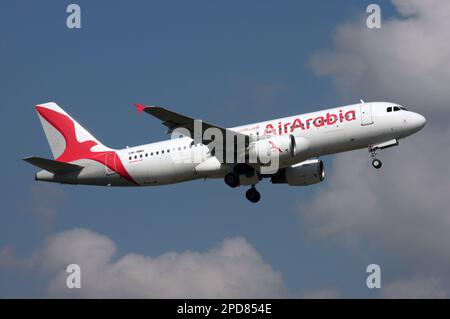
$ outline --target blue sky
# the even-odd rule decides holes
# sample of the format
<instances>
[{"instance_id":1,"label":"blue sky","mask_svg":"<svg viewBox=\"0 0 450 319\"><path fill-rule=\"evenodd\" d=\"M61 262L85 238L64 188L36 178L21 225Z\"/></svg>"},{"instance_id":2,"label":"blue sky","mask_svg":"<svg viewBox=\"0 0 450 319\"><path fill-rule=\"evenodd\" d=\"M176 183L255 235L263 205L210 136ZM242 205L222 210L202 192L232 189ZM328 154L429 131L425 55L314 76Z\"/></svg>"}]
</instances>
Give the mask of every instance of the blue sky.
<instances>
[{"instance_id":1,"label":"blue sky","mask_svg":"<svg viewBox=\"0 0 450 319\"><path fill-rule=\"evenodd\" d=\"M337 25L364 14L369 1L284 1L278 2L244 1L77 1L82 11L82 30L69 30L65 25L67 1L4 1L0 6L0 71L3 163L2 202L0 230L0 247L13 246L18 257L30 257L48 235L79 227L106 235L118 245L118 256L131 252L155 257L167 251L205 251L228 237L243 236L272 268L281 272L286 287L296 296L308 291L333 287L343 296L372 297L378 294L365 287L365 267L375 259L378 263L391 264L392 275L399 271L395 257L376 250L370 254L358 254L332 240L319 240L312 237L298 215L309 198L328 185L329 181L307 188L291 188L262 182L259 188L263 197L257 206L244 199L244 189L230 189L221 181L199 181L155 188L114 189L37 184L33 179L35 169L19 159L32 155L50 157L50 151L33 107L37 103L55 101L107 146L118 148L166 139L165 128L154 118L136 114L132 103L157 104L224 126L233 126L355 102L352 97L346 99L339 95L329 79L316 77L308 65L309 58L316 50L330 47L333 33ZM44 296L47 280L37 272L0 269L0 296ZM391 3L379 0L384 16L395 15ZM334 157L324 159L329 173ZM44 218L38 210L51 211Z\"/></svg>"}]
</instances>

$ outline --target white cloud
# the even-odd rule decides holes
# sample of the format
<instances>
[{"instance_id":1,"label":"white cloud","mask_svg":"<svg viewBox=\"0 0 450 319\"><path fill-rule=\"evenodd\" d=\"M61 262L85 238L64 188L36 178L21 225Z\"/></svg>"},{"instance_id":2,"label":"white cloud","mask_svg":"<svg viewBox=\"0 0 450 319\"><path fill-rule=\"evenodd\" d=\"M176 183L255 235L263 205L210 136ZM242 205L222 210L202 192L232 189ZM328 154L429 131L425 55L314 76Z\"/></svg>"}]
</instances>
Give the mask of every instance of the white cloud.
<instances>
[{"instance_id":1,"label":"white cloud","mask_svg":"<svg viewBox=\"0 0 450 319\"><path fill-rule=\"evenodd\" d=\"M450 162L446 160L450 155L450 139L437 141L438 145L429 142L435 136L433 132L425 132L400 144L399 148L384 151L380 156L385 163L380 171L372 168L366 151L350 153L338 156L332 165L326 186L316 193L306 209L301 209L301 216L308 224L313 234L319 237L328 237L337 238L352 247L358 247L361 242L366 249L368 245L375 249L380 247L395 254L400 253L403 257L413 258L415 267L432 267L434 262L444 263L450 265L450 252L447 248L447 244L450 240L450 216L449 212L450 198L447 193L450 188ZM439 156L435 156L437 148L441 149Z\"/></svg>"},{"instance_id":2,"label":"white cloud","mask_svg":"<svg viewBox=\"0 0 450 319\"><path fill-rule=\"evenodd\" d=\"M407 280L400 280L389 284L382 288L381 293L382 298L403 298L412 299L431 298L438 299L449 298L448 290L443 287L441 282L438 279L431 277L427 278L415 278Z\"/></svg>"},{"instance_id":3,"label":"white cloud","mask_svg":"<svg viewBox=\"0 0 450 319\"><path fill-rule=\"evenodd\" d=\"M450 252L446 244L450 241L450 160L450 129L447 121L450 107L450 42L448 36L450 29L450 1L428 1L412 0L407 1L393 1L401 17L383 22L381 30L368 30L362 21L345 24L337 28L331 49L315 53L311 59L311 65L318 76L330 76L339 93L350 98L365 97L375 100L390 100L409 106L425 115L428 119L427 127L418 134L400 142L400 147L382 151L379 157L385 162L383 168L378 172L370 166L367 151L355 152L337 156L327 177L328 184L311 199L307 209L300 208L301 219L308 224L313 235L336 239L353 248L362 246L378 253L387 252L403 261L404 275L410 275L410 279L394 280L382 295L386 297L407 297L413 294L408 292L408 286L415 286L420 296L437 296L448 295L450 284ZM437 294L430 288L436 286L434 273L440 278Z\"/></svg>"},{"instance_id":4,"label":"white cloud","mask_svg":"<svg viewBox=\"0 0 450 319\"><path fill-rule=\"evenodd\" d=\"M216 247L204 252L185 251L181 253L169 252L156 257L133 254L128 254L114 259L116 252L115 243L107 237L84 229L74 229L57 234L48 238L44 245L35 253L33 260L51 276L51 281L48 291L49 295L57 297L118 298L275 298L288 296L280 273L272 269L246 240L241 237L226 239ZM81 268L81 289L68 289L65 284L68 275L65 271L66 266L73 263L79 264Z\"/></svg>"},{"instance_id":5,"label":"white cloud","mask_svg":"<svg viewBox=\"0 0 450 319\"><path fill-rule=\"evenodd\" d=\"M332 49L316 52L312 57L310 62L313 69L318 76L330 76L335 84L339 92L348 99L388 97L395 101L412 106L421 111L431 110L436 115L448 111L450 96L448 85L450 81L450 42L448 36L450 29L450 2L446 0L437 0L425 1L419 0L401 1L392 1L402 17L383 21L381 29L367 29L364 18L357 22L344 24L338 27L334 35Z\"/></svg>"},{"instance_id":6,"label":"white cloud","mask_svg":"<svg viewBox=\"0 0 450 319\"><path fill-rule=\"evenodd\" d=\"M339 294L336 289L330 288L324 288L326 289L322 289L309 291L304 292L301 296L301 298L306 299L336 299L340 298Z\"/></svg>"}]
</instances>

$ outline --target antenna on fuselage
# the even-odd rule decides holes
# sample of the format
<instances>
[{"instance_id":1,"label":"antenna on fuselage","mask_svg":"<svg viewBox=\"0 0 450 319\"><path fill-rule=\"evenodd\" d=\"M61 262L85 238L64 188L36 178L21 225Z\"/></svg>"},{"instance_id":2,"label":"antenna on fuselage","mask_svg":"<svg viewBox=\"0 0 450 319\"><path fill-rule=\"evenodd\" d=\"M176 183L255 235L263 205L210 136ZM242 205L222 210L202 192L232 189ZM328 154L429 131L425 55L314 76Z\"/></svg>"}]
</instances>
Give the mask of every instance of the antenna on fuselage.
<instances>
[{"instance_id":1,"label":"antenna on fuselage","mask_svg":"<svg viewBox=\"0 0 450 319\"><path fill-rule=\"evenodd\" d=\"M362 98L361 100L360 98L360 101L363 105L365 103Z\"/></svg>"}]
</instances>

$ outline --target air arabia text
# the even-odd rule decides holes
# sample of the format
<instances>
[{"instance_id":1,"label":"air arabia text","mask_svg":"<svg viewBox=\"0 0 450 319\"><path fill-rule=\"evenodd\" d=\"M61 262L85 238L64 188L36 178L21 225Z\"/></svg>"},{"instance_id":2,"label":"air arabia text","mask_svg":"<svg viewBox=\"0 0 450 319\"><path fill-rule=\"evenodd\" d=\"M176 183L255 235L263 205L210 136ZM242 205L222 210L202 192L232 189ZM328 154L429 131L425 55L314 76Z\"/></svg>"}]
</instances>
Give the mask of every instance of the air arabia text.
<instances>
[{"instance_id":1,"label":"air arabia text","mask_svg":"<svg viewBox=\"0 0 450 319\"><path fill-rule=\"evenodd\" d=\"M310 129L313 124L316 127L321 127L327 125L332 125L346 121L348 122L356 120L356 110L350 110L344 113L341 109L338 114L328 113L324 116L320 116L313 118L309 118L302 122L301 118L297 118L292 122L285 122L287 123L278 122L278 129L275 129L274 125L268 123L265 130L267 135L271 134L276 135L286 134L290 132L294 132L295 129L299 128L302 130L306 130Z\"/></svg>"}]
</instances>

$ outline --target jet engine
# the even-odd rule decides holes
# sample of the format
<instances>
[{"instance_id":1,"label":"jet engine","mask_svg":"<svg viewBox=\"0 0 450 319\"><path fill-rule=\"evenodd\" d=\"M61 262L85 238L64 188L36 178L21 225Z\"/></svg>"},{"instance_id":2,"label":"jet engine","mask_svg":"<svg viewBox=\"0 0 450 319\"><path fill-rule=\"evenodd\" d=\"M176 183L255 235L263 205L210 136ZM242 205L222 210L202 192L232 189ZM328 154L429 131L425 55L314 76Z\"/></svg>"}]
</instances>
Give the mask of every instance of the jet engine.
<instances>
[{"instance_id":1,"label":"jet engine","mask_svg":"<svg viewBox=\"0 0 450 319\"><path fill-rule=\"evenodd\" d=\"M322 161L317 159L309 160L300 163L280 170L272 176L271 181L274 184L288 184L291 186L303 186L315 184L323 181L325 177L324 165Z\"/></svg>"},{"instance_id":2,"label":"jet engine","mask_svg":"<svg viewBox=\"0 0 450 319\"><path fill-rule=\"evenodd\" d=\"M279 160L294 157L303 152L307 152L310 146L309 141L304 138L296 137L292 135L281 135L268 138L264 138L253 143L249 147L247 153L247 158L253 163L257 162L265 164L269 163L277 155Z\"/></svg>"}]
</instances>

